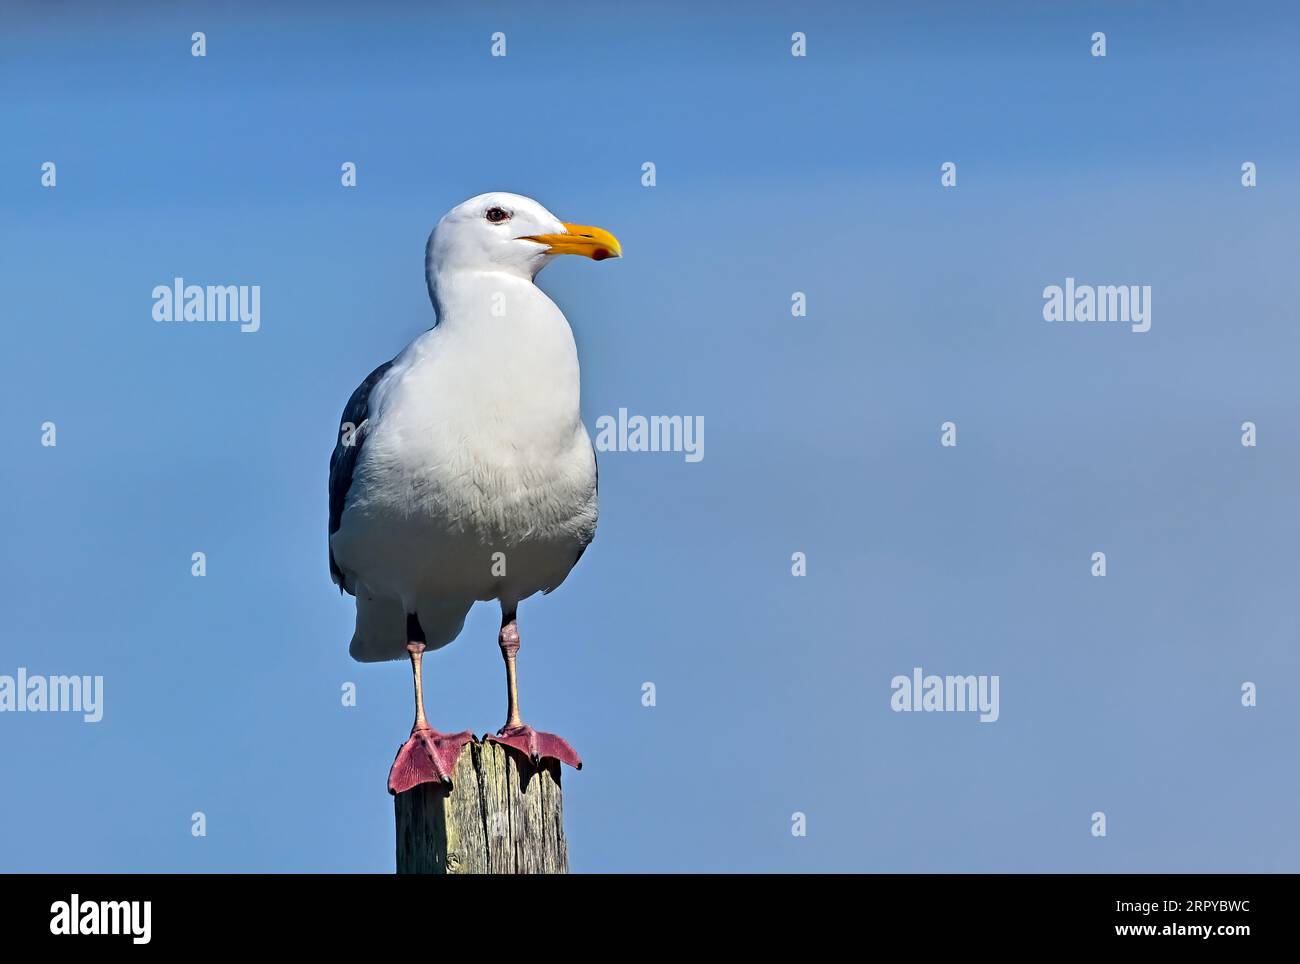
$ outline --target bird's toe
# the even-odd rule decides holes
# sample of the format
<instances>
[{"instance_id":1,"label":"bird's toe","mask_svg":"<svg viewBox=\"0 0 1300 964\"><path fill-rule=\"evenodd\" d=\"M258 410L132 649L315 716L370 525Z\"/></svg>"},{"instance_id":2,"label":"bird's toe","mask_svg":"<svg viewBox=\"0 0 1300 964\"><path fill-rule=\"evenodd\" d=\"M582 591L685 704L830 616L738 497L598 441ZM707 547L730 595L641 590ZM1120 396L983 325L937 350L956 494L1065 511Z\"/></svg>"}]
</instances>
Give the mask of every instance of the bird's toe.
<instances>
[{"instance_id":1,"label":"bird's toe","mask_svg":"<svg viewBox=\"0 0 1300 964\"><path fill-rule=\"evenodd\" d=\"M567 740L555 734L538 731L526 724L504 727L494 736L484 738L512 748L526 755L534 762L548 758L558 760L577 769L583 768L581 758Z\"/></svg>"},{"instance_id":2,"label":"bird's toe","mask_svg":"<svg viewBox=\"0 0 1300 964\"><path fill-rule=\"evenodd\" d=\"M444 734L427 727L417 727L412 730L411 736L399 750L390 771L388 783L389 792L393 794L404 792L422 783L431 782L449 784L458 758L465 745L473 741L473 734L468 731L452 734Z\"/></svg>"}]
</instances>

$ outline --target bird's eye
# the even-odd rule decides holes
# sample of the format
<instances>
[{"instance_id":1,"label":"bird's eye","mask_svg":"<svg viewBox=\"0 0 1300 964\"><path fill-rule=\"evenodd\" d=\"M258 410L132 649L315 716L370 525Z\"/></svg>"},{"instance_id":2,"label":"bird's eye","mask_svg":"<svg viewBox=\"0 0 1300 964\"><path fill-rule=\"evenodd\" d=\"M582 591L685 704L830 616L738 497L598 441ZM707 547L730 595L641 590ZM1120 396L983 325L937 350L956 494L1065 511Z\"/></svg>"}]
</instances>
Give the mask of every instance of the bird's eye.
<instances>
[{"instance_id":1,"label":"bird's eye","mask_svg":"<svg viewBox=\"0 0 1300 964\"><path fill-rule=\"evenodd\" d=\"M496 224L504 222L510 219L511 215L507 210L497 206L488 209L485 213L485 218L491 223Z\"/></svg>"}]
</instances>

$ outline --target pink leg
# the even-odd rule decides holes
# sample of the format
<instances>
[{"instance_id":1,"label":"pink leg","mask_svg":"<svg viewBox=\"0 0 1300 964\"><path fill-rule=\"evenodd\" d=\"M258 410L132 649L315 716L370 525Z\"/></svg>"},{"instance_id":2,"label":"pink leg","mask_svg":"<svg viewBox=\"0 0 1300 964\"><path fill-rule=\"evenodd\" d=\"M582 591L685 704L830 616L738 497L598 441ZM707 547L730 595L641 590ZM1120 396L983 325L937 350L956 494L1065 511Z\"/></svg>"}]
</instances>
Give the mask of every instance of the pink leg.
<instances>
[{"instance_id":1,"label":"pink leg","mask_svg":"<svg viewBox=\"0 0 1300 964\"><path fill-rule=\"evenodd\" d=\"M535 763L544 758L555 758L580 770L582 766L581 759L571 745L560 736L535 730L523 722L519 712L516 673L516 659L520 644L520 640L514 612L503 614L503 622L499 637L499 641L506 667L508 703L507 721L495 737L489 736L489 740L514 748L524 753Z\"/></svg>"},{"instance_id":2,"label":"pink leg","mask_svg":"<svg viewBox=\"0 0 1300 964\"><path fill-rule=\"evenodd\" d=\"M464 746L473 740L473 734L468 731L452 734L444 734L432 729L426 720L422 691L422 654L426 647L424 642L411 642L408 646L414 679L416 710L415 720L409 740L400 748L390 771L388 783L389 792L395 795L425 782L449 783L457 759Z\"/></svg>"}]
</instances>

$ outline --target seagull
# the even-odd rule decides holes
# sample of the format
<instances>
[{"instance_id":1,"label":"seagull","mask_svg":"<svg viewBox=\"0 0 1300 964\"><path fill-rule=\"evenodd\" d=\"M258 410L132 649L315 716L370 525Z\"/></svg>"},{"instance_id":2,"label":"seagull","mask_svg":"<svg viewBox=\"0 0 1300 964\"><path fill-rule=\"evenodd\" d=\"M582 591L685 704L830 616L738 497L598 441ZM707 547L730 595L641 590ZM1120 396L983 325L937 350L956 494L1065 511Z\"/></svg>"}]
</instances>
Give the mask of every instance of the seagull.
<instances>
[{"instance_id":1,"label":"seagull","mask_svg":"<svg viewBox=\"0 0 1300 964\"><path fill-rule=\"evenodd\" d=\"M570 324L558 306L533 283L538 273L558 255L575 254L598 260L621 257L620 242L604 229L562 222L536 200L498 191L473 197L450 210L433 229L425 249L426 281L437 322L393 359L378 366L353 392L343 412L329 472L329 568L334 583L355 598L356 617L349 655L361 662L409 659L414 683L415 722L389 773L389 792L396 794L424 782L448 783L457 757L473 733L439 733L427 723L422 692L422 654L455 641L474 602L496 600L502 612L498 642L506 670L507 720L493 739L538 761L549 756L581 769L581 760L568 741L525 724L519 712L516 664L520 643L516 609L522 600L559 587L591 542L597 525L597 467L593 447L580 417L578 358Z\"/></svg>"}]
</instances>

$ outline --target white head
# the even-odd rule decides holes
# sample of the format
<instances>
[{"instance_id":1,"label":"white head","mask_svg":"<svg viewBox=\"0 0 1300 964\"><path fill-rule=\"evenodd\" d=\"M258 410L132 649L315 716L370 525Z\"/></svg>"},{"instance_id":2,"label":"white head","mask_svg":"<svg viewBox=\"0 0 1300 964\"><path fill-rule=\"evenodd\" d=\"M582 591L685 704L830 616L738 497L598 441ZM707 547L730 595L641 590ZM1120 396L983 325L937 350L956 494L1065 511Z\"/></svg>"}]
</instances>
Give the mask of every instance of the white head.
<instances>
[{"instance_id":1,"label":"white head","mask_svg":"<svg viewBox=\"0 0 1300 964\"><path fill-rule=\"evenodd\" d=\"M555 256L561 254L579 254L598 260L621 256L621 246L612 234L599 228L562 222L535 200L519 195L502 192L491 192L466 200L445 214L431 234L426 249L426 273L431 294L435 291L437 277L463 271L485 272L501 271L531 280Z\"/></svg>"}]
</instances>

